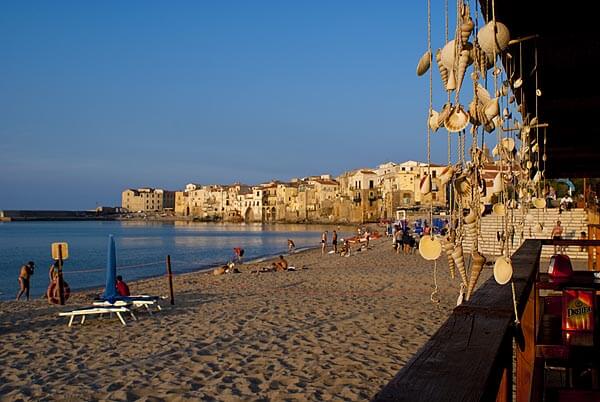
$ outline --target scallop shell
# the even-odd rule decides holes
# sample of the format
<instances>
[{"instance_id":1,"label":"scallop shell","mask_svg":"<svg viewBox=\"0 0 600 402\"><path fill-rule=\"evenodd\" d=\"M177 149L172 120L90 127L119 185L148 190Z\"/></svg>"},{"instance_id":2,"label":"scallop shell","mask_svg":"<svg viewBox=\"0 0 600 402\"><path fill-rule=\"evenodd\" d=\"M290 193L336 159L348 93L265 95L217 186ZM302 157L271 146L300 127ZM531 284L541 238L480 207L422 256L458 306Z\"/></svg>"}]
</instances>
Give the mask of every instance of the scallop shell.
<instances>
[{"instance_id":1,"label":"scallop shell","mask_svg":"<svg viewBox=\"0 0 600 402\"><path fill-rule=\"evenodd\" d=\"M471 190L471 185L466 176L467 175L460 175L460 176L456 178L454 182L455 190L461 197L463 197L469 194Z\"/></svg>"},{"instance_id":2,"label":"scallop shell","mask_svg":"<svg viewBox=\"0 0 600 402\"><path fill-rule=\"evenodd\" d=\"M419 242L419 251L422 257L427 260L434 260L438 259L441 254L442 250L442 246L441 241L431 236L424 236Z\"/></svg>"},{"instance_id":3,"label":"scallop shell","mask_svg":"<svg viewBox=\"0 0 600 402\"><path fill-rule=\"evenodd\" d=\"M485 115L489 121L490 120L491 120L498 116L500 111L499 108L499 102L498 98L494 98L486 103L485 102L484 111Z\"/></svg>"},{"instance_id":4,"label":"scallop shell","mask_svg":"<svg viewBox=\"0 0 600 402\"><path fill-rule=\"evenodd\" d=\"M480 103L485 104L491 100L492 99L490 93L481 85L477 83L475 85L475 96Z\"/></svg>"},{"instance_id":5,"label":"scallop shell","mask_svg":"<svg viewBox=\"0 0 600 402\"><path fill-rule=\"evenodd\" d=\"M468 125L469 121L469 116L460 105L457 105L452 111L449 116L446 120L444 124L445 128L450 132L458 132L464 129Z\"/></svg>"},{"instance_id":6,"label":"scallop shell","mask_svg":"<svg viewBox=\"0 0 600 402\"><path fill-rule=\"evenodd\" d=\"M485 263L487 259L477 251L472 252L471 267L471 272L469 282L465 299L468 301L473 292L478 279Z\"/></svg>"},{"instance_id":7,"label":"scallop shell","mask_svg":"<svg viewBox=\"0 0 600 402\"><path fill-rule=\"evenodd\" d=\"M416 69L417 76L421 76L426 73L429 69L431 64L431 53L428 49L423 55L420 59L417 66L417 71Z\"/></svg>"},{"instance_id":8,"label":"scallop shell","mask_svg":"<svg viewBox=\"0 0 600 402\"><path fill-rule=\"evenodd\" d=\"M496 21L494 30L494 22L492 20L480 29L477 35L477 40L479 45L488 57L494 54L498 54L507 48L510 38L510 33L507 27L503 23Z\"/></svg>"},{"instance_id":9,"label":"scallop shell","mask_svg":"<svg viewBox=\"0 0 600 402\"><path fill-rule=\"evenodd\" d=\"M496 260L494 265L493 274L494 274L494 278L498 284L503 285L509 282L512 277L513 273L513 269L511 259L506 257L502 256Z\"/></svg>"}]
</instances>

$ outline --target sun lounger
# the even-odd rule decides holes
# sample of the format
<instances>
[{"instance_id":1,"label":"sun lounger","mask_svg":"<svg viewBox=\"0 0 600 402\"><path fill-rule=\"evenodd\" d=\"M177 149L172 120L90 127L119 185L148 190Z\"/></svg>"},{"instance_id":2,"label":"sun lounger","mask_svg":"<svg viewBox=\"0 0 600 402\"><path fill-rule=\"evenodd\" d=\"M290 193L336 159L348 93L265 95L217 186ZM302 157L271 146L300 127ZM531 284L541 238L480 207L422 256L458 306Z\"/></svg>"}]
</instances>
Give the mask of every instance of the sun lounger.
<instances>
[{"instance_id":1,"label":"sun lounger","mask_svg":"<svg viewBox=\"0 0 600 402\"><path fill-rule=\"evenodd\" d=\"M148 313L152 314L151 307L155 307L159 311L163 310L158 303L159 297L157 296L151 296L141 295L137 296L122 297L112 302L108 300L97 300L93 302L94 306L108 307L113 306L121 306L137 308L145 308L148 312Z\"/></svg>"},{"instance_id":2,"label":"sun lounger","mask_svg":"<svg viewBox=\"0 0 600 402\"><path fill-rule=\"evenodd\" d=\"M121 322L125 327L126 323L121 313L129 313L134 320L137 319L131 310L131 309L125 306L111 306L97 306L79 309L67 312L63 312L59 313L59 316L71 317L68 324L69 328L71 326L76 316L81 316L81 320L80 324L84 324L85 320L88 315L102 315L108 313L110 314L115 313Z\"/></svg>"}]
</instances>

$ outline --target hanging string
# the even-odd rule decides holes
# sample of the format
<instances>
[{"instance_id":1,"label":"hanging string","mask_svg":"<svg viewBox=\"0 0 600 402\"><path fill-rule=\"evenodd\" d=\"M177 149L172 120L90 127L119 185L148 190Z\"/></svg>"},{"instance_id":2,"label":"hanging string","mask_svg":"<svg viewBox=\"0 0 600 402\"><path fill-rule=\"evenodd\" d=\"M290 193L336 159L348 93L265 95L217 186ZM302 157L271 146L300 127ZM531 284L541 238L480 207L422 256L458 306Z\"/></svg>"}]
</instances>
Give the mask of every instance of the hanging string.
<instances>
[{"instance_id":1,"label":"hanging string","mask_svg":"<svg viewBox=\"0 0 600 402\"><path fill-rule=\"evenodd\" d=\"M515 324L518 325L520 324L520 321L518 317L517 303L516 298L516 294L515 289L514 280L511 280L511 284L512 294L513 303L515 318Z\"/></svg>"},{"instance_id":2,"label":"hanging string","mask_svg":"<svg viewBox=\"0 0 600 402\"><path fill-rule=\"evenodd\" d=\"M431 294L430 297L431 302L435 304L439 304L441 300L438 295L439 291L438 285L437 282L437 260L434 260L433 278L434 282L434 289Z\"/></svg>"}]
</instances>

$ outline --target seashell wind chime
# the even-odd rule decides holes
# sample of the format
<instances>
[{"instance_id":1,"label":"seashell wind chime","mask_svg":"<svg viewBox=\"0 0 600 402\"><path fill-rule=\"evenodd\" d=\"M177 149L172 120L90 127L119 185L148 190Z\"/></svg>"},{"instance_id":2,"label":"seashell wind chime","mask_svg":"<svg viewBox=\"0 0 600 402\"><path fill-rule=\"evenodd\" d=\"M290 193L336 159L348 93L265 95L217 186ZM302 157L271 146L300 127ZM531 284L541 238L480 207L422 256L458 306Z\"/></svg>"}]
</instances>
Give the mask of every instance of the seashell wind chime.
<instances>
[{"instance_id":1,"label":"seashell wind chime","mask_svg":"<svg viewBox=\"0 0 600 402\"><path fill-rule=\"evenodd\" d=\"M467 162L463 160L453 164L449 161L439 177L441 184L451 189L451 223L449 233L440 241L428 236L420 242L419 248L424 258L434 260L444 253L447 260L451 277L455 278L457 270L461 283L461 293L459 303L471 297L487 259L480 251L478 241L484 203L493 203L492 214L503 220L506 226L517 205L523 205L524 214L520 223L522 229L531 219L528 209L529 201L537 208L545 208L544 199L539 197L539 184L544 177L535 155L539 150L539 141L532 138L533 129L538 127L536 118L526 119L521 124L516 117L519 111L523 115L524 107L514 110L518 101L519 89L523 84L522 73L518 76L513 72L497 85L503 74L503 70L496 66L498 57L505 55L508 61L512 57L506 53L511 39L508 27L494 18L475 32L476 25L471 16L469 4L463 1L459 6L459 15L455 37L433 52L430 46L417 63L417 75L421 76L431 69L433 57L438 68L442 85L449 99L438 112L430 106L427 118L428 135L444 127L448 133L464 134L470 123L473 140L470 152L471 160ZM508 256L508 247L503 247L501 256L496 259L494 266L494 279L501 285L508 283L512 277L512 264ZM465 89L465 77L470 66L473 97L466 107L459 102L461 90ZM485 143L478 147L477 132L488 133L496 132L497 143L491 155ZM492 182L491 190L487 188L482 172L491 163L495 163L498 172ZM480 81L485 82L490 69L494 84L493 96ZM421 192L428 192L431 188L431 178L425 175L421 182ZM466 265L465 250L470 250L470 266ZM517 132L523 146L519 147L512 132ZM462 217L462 210L468 208L468 213ZM454 102L450 101L453 92Z\"/></svg>"}]
</instances>

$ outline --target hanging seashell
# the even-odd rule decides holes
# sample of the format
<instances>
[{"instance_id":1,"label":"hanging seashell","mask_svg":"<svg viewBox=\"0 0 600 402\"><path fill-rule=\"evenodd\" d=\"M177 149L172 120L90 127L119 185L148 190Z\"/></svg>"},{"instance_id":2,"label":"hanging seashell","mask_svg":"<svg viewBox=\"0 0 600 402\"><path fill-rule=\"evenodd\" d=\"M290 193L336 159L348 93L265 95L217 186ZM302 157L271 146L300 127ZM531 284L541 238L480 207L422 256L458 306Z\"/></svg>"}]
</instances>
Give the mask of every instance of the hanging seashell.
<instances>
[{"instance_id":1,"label":"hanging seashell","mask_svg":"<svg viewBox=\"0 0 600 402\"><path fill-rule=\"evenodd\" d=\"M485 105L488 102L492 99L490 94L485 87L484 87L478 83L475 83L475 96L478 100L481 103Z\"/></svg>"},{"instance_id":2,"label":"hanging seashell","mask_svg":"<svg viewBox=\"0 0 600 402\"><path fill-rule=\"evenodd\" d=\"M510 38L510 34L508 28L503 23L496 21L494 26L494 22L491 21L481 28L477 34L477 40L479 45L486 55L491 56L499 54L507 48Z\"/></svg>"},{"instance_id":3,"label":"hanging seashell","mask_svg":"<svg viewBox=\"0 0 600 402\"><path fill-rule=\"evenodd\" d=\"M509 92L509 83L508 81L504 81L502 84L500 91L502 96L507 96Z\"/></svg>"},{"instance_id":4,"label":"hanging seashell","mask_svg":"<svg viewBox=\"0 0 600 402\"><path fill-rule=\"evenodd\" d=\"M516 89L520 88L522 86L523 82L521 78L517 78L513 83L513 88Z\"/></svg>"},{"instance_id":5,"label":"hanging seashell","mask_svg":"<svg viewBox=\"0 0 600 402\"><path fill-rule=\"evenodd\" d=\"M503 190L503 186L502 173L497 173L493 180L492 192L495 194L501 194Z\"/></svg>"},{"instance_id":6,"label":"hanging seashell","mask_svg":"<svg viewBox=\"0 0 600 402\"><path fill-rule=\"evenodd\" d=\"M508 103L511 104L515 102L515 98L514 95L511 95L509 98Z\"/></svg>"},{"instance_id":7,"label":"hanging seashell","mask_svg":"<svg viewBox=\"0 0 600 402\"><path fill-rule=\"evenodd\" d=\"M454 71L452 68L450 71L449 69L449 75L448 80L446 86L446 90L448 91L452 91L456 89L456 80L455 76Z\"/></svg>"},{"instance_id":8,"label":"hanging seashell","mask_svg":"<svg viewBox=\"0 0 600 402\"><path fill-rule=\"evenodd\" d=\"M538 170L535 174L532 180L535 183L539 183L541 180L541 172Z\"/></svg>"},{"instance_id":9,"label":"hanging seashell","mask_svg":"<svg viewBox=\"0 0 600 402\"><path fill-rule=\"evenodd\" d=\"M513 273L513 269L511 259L506 257L502 256L496 260L494 265L493 274L494 274L494 278L499 285L503 285L509 282L512 277Z\"/></svg>"},{"instance_id":10,"label":"hanging seashell","mask_svg":"<svg viewBox=\"0 0 600 402\"><path fill-rule=\"evenodd\" d=\"M466 18L463 18L463 22L460 27L460 29L461 43L464 48L468 42L468 40L474 27L474 23L472 19L470 17Z\"/></svg>"},{"instance_id":11,"label":"hanging seashell","mask_svg":"<svg viewBox=\"0 0 600 402\"><path fill-rule=\"evenodd\" d=\"M440 74L441 79L444 86L444 88L446 88L449 76L449 72L448 70L443 64L441 60L441 51L439 48L436 52L436 60Z\"/></svg>"},{"instance_id":12,"label":"hanging seashell","mask_svg":"<svg viewBox=\"0 0 600 402\"><path fill-rule=\"evenodd\" d=\"M471 224L475 222L476 222L478 214L477 216L477 214L473 208L471 208L469 212L464 218L465 225L466 224Z\"/></svg>"},{"instance_id":13,"label":"hanging seashell","mask_svg":"<svg viewBox=\"0 0 600 402\"><path fill-rule=\"evenodd\" d=\"M476 250L472 252L471 267L471 273L465 299L468 301L474 290L476 284L484 265L487 259Z\"/></svg>"},{"instance_id":14,"label":"hanging seashell","mask_svg":"<svg viewBox=\"0 0 600 402\"><path fill-rule=\"evenodd\" d=\"M441 173L439 179L440 177L441 185L443 186L447 184L452 178L453 174L454 176L455 171L454 167L451 165L449 165L443 169Z\"/></svg>"},{"instance_id":15,"label":"hanging seashell","mask_svg":"<svg viewBox=\"0 0 600 402\"><path fill-rule=\"evenodd\" d=\"M467 67L473 62L470 55L470 50L464 49L461 50L458 62L456 82L456 91L459 92L466 72Z\"/></svg>"},{"instance_id":16,"label":"hanging seashell","mask_svg":"<svg viewBox=\"0 0 600 402\"><path fill-rule=\"evenodd\" d=\"M537 223L534 228L534 233L537 235L542 235L543 233L544 228L542 223Z\"/></svg>"},{"instance_id":17,"label":"hanging seashell","mask_svg":"<svg viewBox=\"0 0 600 402\"><path fill-rule=\"evenodd\" d=\"M423 55L420 59L417 66L417 71L416 69L417 76L421 76L426 73L429 69L431 64L431 53L428 49Z\"/></svg>"},{"instance_id":18,"label":"hanging seashell","mask_svg":"<svg viewBox=\"0 0 600 402\"><path fill-rule=\"evenodd\" d=\"M532 127L536 126L538 122L538 120L537 116L535 116L530 120L529 125Z\"/></svg>"},{"instance_id":19,"label":"hanging seashell","mask_svg":"<svg viewBox=\"0 0 600 402\"><path fill-rule=\"evenodd\" d=\"M503 117L506 119L510 119L511 115L511 114L508 108L504 108L503 113Z\"/></svg>"},{"instance_id":20,"label":"hanging seashell","mask_svg":"<svg viewBox=\"0 0 600 402\"><path fill-rule=\"evenodd\" d=\"M508 137L501 139L501 144L505 151L509 153L511 153L514 151L515 147L515 142L513 138Z\"/></svg>"},{"instance_id":21,"label":"hanging seashell","mask_svg":"<svg viewBox=\"0 0 600 402\"><path fill-rule=\"evenodd\" d=\"M444 67L449 71L454 69L455 65L456 51L456 47L455 40L451 40L445 44L445 45L441 50L441 61Z\"/></svg>"},{"instance_id":22,"label":"hanging seashell","mask_svg":"<svg viewBox=\"0 0 600 402\"><path fill-rule=\"evenodd\" d=\"M546 201L542 198L537 197L532 200L532 204L533 204L535 208L540 209L544 209L546 206Z\"/></svg>"},{"instance_id":23,"label":"hanging seashell","mask_svg":"<svg viewBox=\"0 0 600 402\"><path fill-rule=\"evenodd\" d=\"M456 265L453 258L452 257L452 252L454 248L453 244L449 241L445 241L443 244L443 248L447 256L448 264L451 278L454 279L455 277L455 271Z\"/></svg>"},{"instance_id":24,"label":"hanging seashell","mask_svg":"<svg viewBox=\"0 0 600 402\"><path fill-rule=\"evenodd\" d=\"M428 125L430 129L434 132L438 130L440 126L438 123L439 113L432 109L430 113L430 115L428 119Z\"/></svg>"},{"instance_id":25,"label":"hanging seashell","mask_svg":"<svg viewBox=\"0 0 600 402\"><path fill-rule=\"evenodd\" d=\"M421 180L420 183L420 191L422 195L426 195L430 193L431 191L431 177L427 174L425 174Z\"/></svg>"},{"instance_id":26,"label":"hanging seashell","mask_svg":"<svg viewBox=\"0 0 600 402\"><path fill-rule=\"evenodd\" d=\"M540 89L536 89L535 94L536 92L536 96L541 97L542 95L542 91Z\"/></svg>"},{"instance_id":27,"label":"hanging seashell","mask_svg":"<svg viewBox=\"0 0 600 402\"><path fill-rule=\"evenodd\" d=\"M488 120L491 120L498 116L500 111L499 108L499 100L498 98L494 98L485 104L484 109L485 116L486 116Z\"/></svg>"},{"instance_id":28,"label":"hanging seashell","mask_svg":"<svg viewBox=\"0 0 600 402\"><path fill-rule=\"evenodd\" d=\"M471 185L466 175L462 174L456 178L454 182L455 190L461 197L468 196L471 190Z\"/></svg>"},{"instance_id":29,"label":"hanging seashell","mask_svg":"<svg viewBox=\"0 0 600 402\"><path fill-rule=\"evenodd\" d=\"M500 75L502 71L500 67L496 67L496 69L495 67L492 73L493 76L498 76Z\"/></svg>"},{"instance_id":30,"label":"hanging seashell","mask_svg":"<svg viewBox=\"0 0 600 402\"><path fill-rule=\"evenodd\" d=\"M462 280L465 286L468 286L468 281L466 271L462 245L457 245L451 255L455 262L456 267L457 267Z\"/></svg>"},{"instance_id":31,"label":"hanging seashell","mask_svg":"<svg viewBox=\"0 0 600 402\"><path fill-rule=\"evenodd\" d=\"M438 259L441 254L442 250L442 245L440 241L432 236L424 236L419 242L419 251L422 257L427 260L434 260Z\"/></svg>"},{"instance_id":32,"label":"hanging seashell","mask_svg":"<svg viewBox=\"0 0 600 402\"><path fill-rule=\"evenodd\" d=\"M461 105L457 105L453 109L449 116L446 120L444 124L445 128L450 132L458 132L464 129L468 125L469 121L469 116L464 110Z\"/></svg>"},{"instance_id":33,"label":"hanging seashell","mask_svg":"<svg viewBox=\"0 0 600 402\"><path fill-rule=\"evenodd\" d=\"M505 216L506 214L506 212L504 204L500 203L496 203L492 208L492 211L495 216Z\"/></svg>"}]
</instances>

